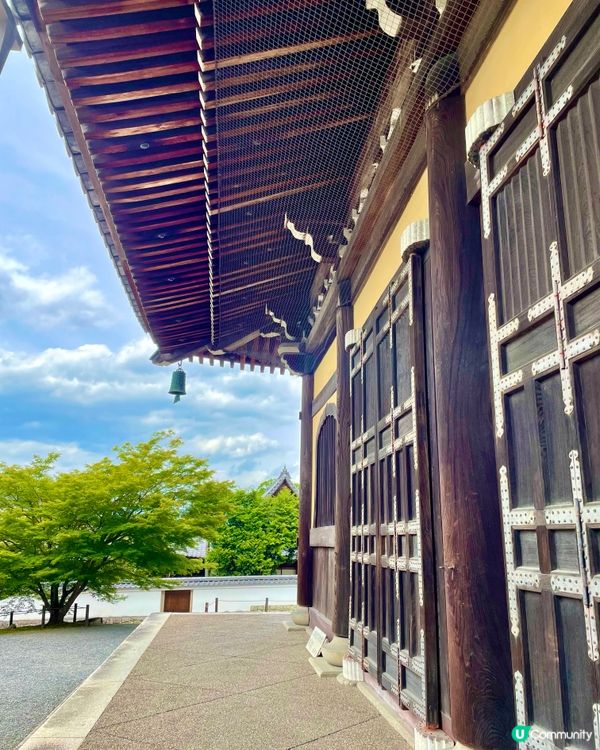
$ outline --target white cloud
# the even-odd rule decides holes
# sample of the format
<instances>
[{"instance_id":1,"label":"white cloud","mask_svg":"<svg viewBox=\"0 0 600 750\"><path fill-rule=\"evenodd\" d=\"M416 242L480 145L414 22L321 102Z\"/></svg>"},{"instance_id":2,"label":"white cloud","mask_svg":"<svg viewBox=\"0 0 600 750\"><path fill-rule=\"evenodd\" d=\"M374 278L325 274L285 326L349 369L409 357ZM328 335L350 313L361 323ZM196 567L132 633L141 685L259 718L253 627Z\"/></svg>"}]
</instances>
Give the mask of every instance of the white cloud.
<instances>
[{"instance_id":1,"label":"white cloud","mask_svg":"<svg viewBox=\"0 0 600 750\"><path fill-rule=\"evenodd\" d=\"M28 264L15 258L11 247L19 246L19 238L0 238L0 299L2 303L0 310L0 316L4 318L12 317L15 312L32 317L37 325L46 328L61 326L79 326L83 325L106 326L113 318L112 311L98 285L95 275L86 266L76 266L57 273L39 272L32 269ZM24 237L24 243L31 243L31 238Z\"/></svg>"},{"instance_id":2,"label":"white cloud","mask_svg":"<svg viewBox=\"0 0 600 750\"><path fill-rule=\"evenodd\" d=\"M41 441L8 439L0 442L0 463L24 465L30 463L34 455L44 456L52 452L60 452L60 457L55 467L62 472L81 467L86 464L102 459L102 455L82 449L78 444L73 442L65 443L54 443Z\"/></svg>"},{"instance_id":3,"label":"white cloud","mask_svg":"<svg viewBox=\"0 0 600 750\"><path fill-rule=\"evenodd\" d=\"M201 454L210 455L218 454L234 458L243 458L262 453L278 446L278 442L264 435L263 433L258 432L254 434L230 436L221 435L213 437L198 437L188 442L188 445L192 447Z\"/></svg>"},{"instance_id":4,"label":"white cloud","mask_svg":"<svg viewBox=\"0 0 600 750\"><path fill-rule=\"evenodd\" d=\"M148 360L148 354L156 348L149 339L144 338L137 342L133 342L114 352L104 344L86 344L72 349L58 348L49 348L32 355L0 349L0 392L19 382L22 387L28 384L35 389L42 389L57 398L86 404L104 401L138 400L147 396L157 395L166 390L164 386L165 373L152 366Z\"/></svg>"}]
</instances>

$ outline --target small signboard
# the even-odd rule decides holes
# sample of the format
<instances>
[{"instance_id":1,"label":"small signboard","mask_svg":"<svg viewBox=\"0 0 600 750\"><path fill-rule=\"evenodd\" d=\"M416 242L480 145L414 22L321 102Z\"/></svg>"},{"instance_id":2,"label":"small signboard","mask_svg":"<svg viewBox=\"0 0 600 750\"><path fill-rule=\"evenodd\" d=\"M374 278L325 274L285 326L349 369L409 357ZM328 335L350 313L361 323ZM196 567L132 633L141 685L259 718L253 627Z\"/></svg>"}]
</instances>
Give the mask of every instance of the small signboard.
<instances>
[{"instance_id":1,"label":"small signboard","mask_svg":"<svg viewBox=\"0 0 600 750\"><path fill-rule=\"evenodd\" d=\"M313 657L318 657L321 652L322 648L325 643L327 639L326 635L323 631L316 627L312 631L311 637L306 645L306 648Z\"/></svg>"}]
</instances>

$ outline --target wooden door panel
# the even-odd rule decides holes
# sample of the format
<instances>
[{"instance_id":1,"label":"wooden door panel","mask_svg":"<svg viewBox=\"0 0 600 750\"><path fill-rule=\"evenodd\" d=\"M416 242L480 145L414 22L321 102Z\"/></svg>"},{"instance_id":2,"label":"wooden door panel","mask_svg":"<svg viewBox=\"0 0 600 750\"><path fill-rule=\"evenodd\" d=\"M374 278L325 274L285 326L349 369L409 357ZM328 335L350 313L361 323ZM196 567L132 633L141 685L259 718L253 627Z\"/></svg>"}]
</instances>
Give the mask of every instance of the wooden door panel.
<instances>
[{"instance_id":1,"label":"wooden door panel","mask_svg":"<svg viewBox=\"0 0 600 750\"><path fill-rule=\"evenodd\" d=\"M598 165L598 122L600 118L599 54L596 33L600 33L600 16L597 3L582 4L578 28L571 28L535 66L531 80L524 85L512 111L481 150L482 222L497 459L502 508L517 722L560 733L587 731L589 736L572 741L559 737L542 745L547 748L600 747L600 669L598 623L600 572L594 558L600 521L600 169ZM524 747L543 747L533 738Z\"/></svg>"},{"instance_id":2,"label":"wooden door panel","mask_svg":"<svg viewBox=\"0 0 600 750\"><path fill-rule=\"evenodd\" d=\"M164 591L164 603L163 612L177 612L181 613L190 611L191 591L181 590Z\"/></svg>"},{"instance_id":3,"label":"wooden door panel","mask_svg":"<svg viewBox=\"0 0 600 750\"><path fill-rule=\"evenodd\" d=\"M377 305L362 330L360 340L350 353L353 414L352 435L352 519L350 628L352 653L384 688L396 695L399 703L431 724L439 723L437 670L436 621L434 595L426 403L424 392L425 369L424 354L422 259L414 254L408 261ZM423 540L423 528L430 538Z\"/></svg>"}]
</instances>

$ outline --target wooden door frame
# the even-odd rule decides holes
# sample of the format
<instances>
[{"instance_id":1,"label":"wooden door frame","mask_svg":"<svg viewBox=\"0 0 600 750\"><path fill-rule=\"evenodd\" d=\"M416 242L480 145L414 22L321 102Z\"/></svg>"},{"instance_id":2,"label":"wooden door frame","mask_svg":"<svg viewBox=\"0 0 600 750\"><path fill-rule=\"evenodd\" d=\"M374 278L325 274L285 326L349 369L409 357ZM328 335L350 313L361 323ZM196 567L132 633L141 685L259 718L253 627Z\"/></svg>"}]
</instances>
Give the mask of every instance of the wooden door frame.
<instances>
[{"instance_id":1,"label":"wooden door frame","mask_svg":"<svg viewBox=\"0 0 600 750\"><path fill-rule=\"evenodd\" d=\"M360 482L360 492L352 500L352 512L363 511L369 502L376 518L352 518L352 571L356 563L360 564L361 582L351 579L352 597L361 588L362 614L358 618L353 602L351 615L352 653L367 670L395 699L431 726L440 724L439 697L438 632L431 493L427 398L427 365L425 357L425 298L423 277L425 246L420 253L413 252L395 274L361 329L360 340L351 348L351 374L353 392L360 376L360 436L352 429L352 460L353 496ZM408 522L408 507L404 508L404 520L394 521L394 545L393 562L381 547L390 532L382 533L381 504L383 500L380 472L389 455L393 465L391 484L403 481L402 504L406 506L407 476L396 477L396 465L399 456L404 464L409 458L408 449L412 445L415 470L413 475L418 491L412 498L418 501L415 520ZM396 641L386 653L389 658L397 656L398 674L395 687L384 674L383 599L387 594L382 584L384 574L393 564L395 588L394 606L402 607L402 613L395 611ZM416 602L422 646L414 651L420 655L414 659L408 646L402 643L402 620L406 614L406 593L400 579L403 573L418 575L418 594ZM406 363L413 373L408 402L398 403L401 394L396 393L397 346L395 324L403 314L409 323ZM389 346L391 391L389 413L381 413L379 346ZM421 694L418 702L401 688L404 669L421 676ZM371 586L366 576L375 578L376 607L374 628L369 628L370 620L364 604ZM416 522L419 568L414 570L413 554L407 549L409 533L414 533ZM404 438L395 438L397 418L412 420L412 427ZM372 358L374 383L365 383L364 367ZM373 424L367 429L364 419L367 401L373 412ZM366 497L365 472L372 478L371 499ZM391 489L394 519L398 500L396 486ZM374 454L369 458L364 447L371 440L375 441ZM391 430L389 447L379 444L386 430ZM364 631L368 638L369 658L364 658ZM397 549L399 532L405 541L403 550ZM387 314L385 324L378 329L378 319ZM376 664L370 651L376 647ZM352 413L355 422L356 416L353 400ZM360 638L360 650L355 642Z\"/></svg>"},{"instance_id":2,"label":"wooden door frame","mask_svg":"<svg viewBox=\"0 0 600 750\"><path fill-rule=\"evenodd\" d=\"M547 487L541 447L536 443L533 452L532 506L513 505L511 471L513 461L507 398L521 389L526 397L530 424L537 425L535 386L559 375L566 416L565 441L570 449L573 504L583 507L584 495L575 488L581 481L579 458L582 454L576 380L573 365L587 357L598 356L597 343L589 334L571 356L568 348L577 338L561 318L568 304L591 290L600 272L600 258L579 269L566 271L568 246L564 225L558 220L562 215L555 128L598 76L598 53L586 55L553 97L552 106L545 106L551 79L600 17L596 0L582 0L573 3L515 89L515 106L480 150L482 232L492 378L492 391L495 407L496 451L504 525L504 547L511 626L511 649L517 724L533 724L532 711L527 695L533 696L533 687L526 684L529 667L529 645L525 643L526 620L520 592L536 592L540 597L547 651L537 655L538 670L544 667L544 687L553 697L550 730L557 732L569 731L564 714L565 701L562 671L564 662L556 657L566 636L559 637L556 604L560 597L582 598L590 659L594 662L592 683L597 696L590 696L590 704L598 705L600 686L597 625L586 620L586 565L578 575L564 575L551 564L550 533L563 528L581 534L584 546L587 532L577 530L577 513L567 504L553 505L546 495ZM546 229L552 268L547 292L530 301L522 310L504 310L499 297L502 273L498 267L493 201L531 159L539 159L543 173L538 190L546 210L537 211L542 220L549 219ZM503 347L552 321L557 337L551 350L511 367L502 360ZM513 533L532 531L536 534L537 568L529 572L518 561ZM536 130L521 135L524 113L533 106ZM510 149L503 148L516 133L522 138ZM574 579L583 577L579 593ZM595 740L600 743L600 729Z\"/></svg>"}]
</instances>

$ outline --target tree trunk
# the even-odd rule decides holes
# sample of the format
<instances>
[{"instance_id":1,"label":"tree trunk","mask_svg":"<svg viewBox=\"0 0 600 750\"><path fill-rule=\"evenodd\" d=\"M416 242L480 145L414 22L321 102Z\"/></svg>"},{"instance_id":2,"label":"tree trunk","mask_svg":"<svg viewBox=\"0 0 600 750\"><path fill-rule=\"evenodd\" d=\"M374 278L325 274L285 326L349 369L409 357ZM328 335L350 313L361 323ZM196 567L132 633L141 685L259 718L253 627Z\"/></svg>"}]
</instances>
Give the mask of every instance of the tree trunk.
<instances>
[{"instance_id":1,"label":"tree trunk","mask_svg":"<svg viewBox=\"0 0 600 750\"><path fill-rule=\"evenodd\" d=\"M50 589L49 604L48 608L49 616L48 625L59 625L63 623L65 614L60 606L59 589L59 584L51 584Z\"/></svg>"},{"instance_id":2,"label":"tree trunk","mask_svg":"<svg viewBox=\"0 0 600 750\"><path fill-rule=\"evenodd\" d=\"M49 619L46 625L59 625L63 624L66 615L72 602L64 595L60 596L59 584L52 584L50 588L49 605L47 608L49 615Z\"/></svg>"}]
</instances>

